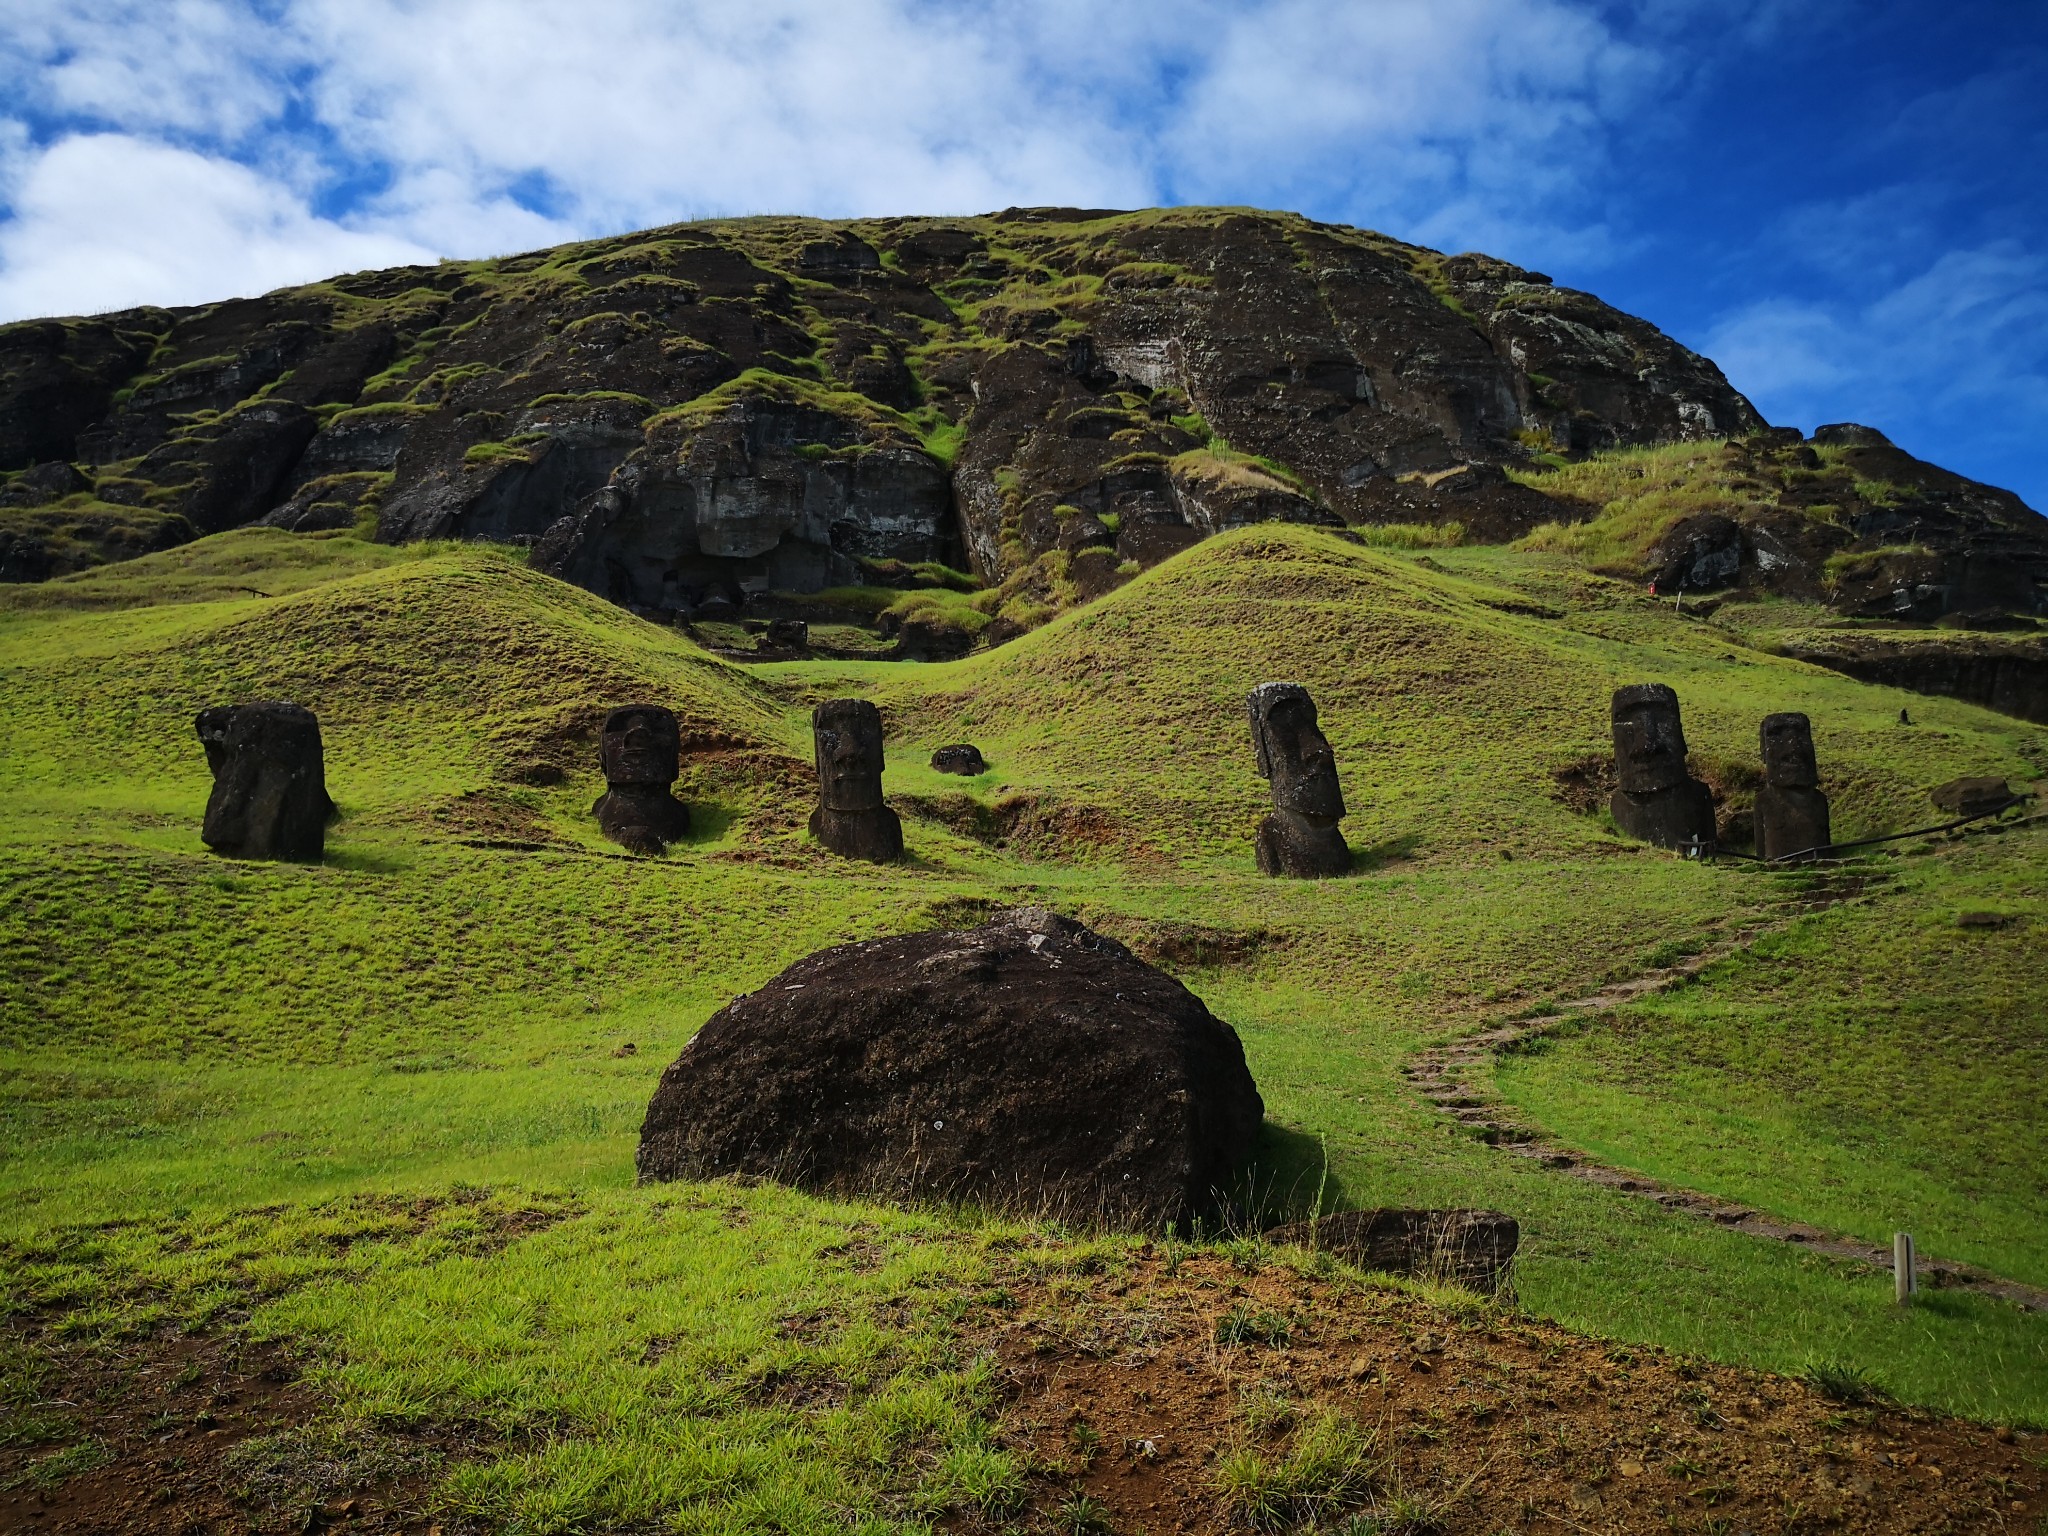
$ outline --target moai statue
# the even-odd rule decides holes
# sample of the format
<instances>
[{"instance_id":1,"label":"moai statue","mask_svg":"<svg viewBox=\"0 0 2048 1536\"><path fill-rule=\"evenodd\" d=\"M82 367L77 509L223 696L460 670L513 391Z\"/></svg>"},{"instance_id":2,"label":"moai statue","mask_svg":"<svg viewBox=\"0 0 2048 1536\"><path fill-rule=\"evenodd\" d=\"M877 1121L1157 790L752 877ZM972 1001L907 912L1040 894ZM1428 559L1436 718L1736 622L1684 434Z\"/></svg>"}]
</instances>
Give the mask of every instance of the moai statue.
<instances>
[{"instance_id":1,"label":"moai statue","mask_svg":"<svg viewBox=\"0 0 2048 1536\"><path fill-rule=\"evenodd\" d=\"M612 709L605 719L600 740L600 762L609 787L592 808L606 837L635 853L657 855L689 832L690 822L687 808L673 798L670 787L679 775L680 735L674 713L658 705L636 704Z\"/></svg>"},{"instance_id":2,"label":"moai statue","mask_svg":"<svg viewBox=\"0 0 2048 1536\"><path fill-rule=\"evenodd\" d=\"M202 840L216 852L233 857L317 862L323 857L325 825L335 809L325 789L323 745L317 720L311 711L292 703L263 702L201 710L195 724L215 781L203 817Z\"/></svg>"},{"instance_id":3,"label":"moai statue","mask_svg":"<svg viewBox=\"0 0 2048 1536\"><path fill-rule=\"evenodd\" d=\"M1769 861L1826 849L1831 843L1829 803L1820 787L1809 718L1800 712L1768 715L1761 723L1760 737L1765 783L1756 794L1754 813L1758 854Z\"/></svg>"},{"instance_id":4,"label":"moai statue","mask_svg":"<svg viewBox=\"0 0 2048 1536\"><path fill-rule=\"evenodd\" d=\"M844 856L878 862L894 861L904 853L900 820L882 799L883 731L879 711L868 700L838 699L818 704L813 714L815 755L821 801L808 822L812 835L828 849Z\"/></svg>"},{"instance_id":5,"label":"moai statue","mask_svg":"<svg viewBox=\"0 0 2048 1536\"><path fill-rule=\"evenodd\" d=\"M1260 824L1255 846L1259 870L1270 876L1320 878L1346 874L1351 868L1351 853L1337 824L1346 812L1330 745L1318 726L1316 707L1305 688L1292 683L1265 683L1252 690L1247 701L1259 773L1270 781L1274 809Z\"/></svg>"},{"instance_id":6,"label":"moai statue","mask_svg":"<svg viewBox=\"0 0 2048 1536\"><path fill-rule=\"evenodd\" d=\"M1695 853L1712 851L1717 840L1713 801L1707 787L1689 776L1678 698L1673 689L1663 684L1638 684L1615 690L1611 707L1612 733L1618 785L1609 802L1615 822L1625 834L1659 846Z\"/></svg>"}]
</instances>

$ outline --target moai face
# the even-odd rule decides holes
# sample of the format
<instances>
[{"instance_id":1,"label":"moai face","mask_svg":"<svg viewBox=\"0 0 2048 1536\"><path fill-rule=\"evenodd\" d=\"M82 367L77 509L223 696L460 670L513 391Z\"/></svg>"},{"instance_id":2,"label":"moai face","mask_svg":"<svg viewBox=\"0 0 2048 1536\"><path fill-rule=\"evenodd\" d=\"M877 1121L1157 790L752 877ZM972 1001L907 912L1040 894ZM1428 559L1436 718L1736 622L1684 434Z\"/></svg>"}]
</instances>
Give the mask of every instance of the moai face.
<instances>
[{"instance_id":1,"label":"moai face","mask_svg":"<svg viewBox=\"0 0 2048 1536\"><path fill-rule=\"evenodd\" d=\"M1342 818L1345 808L1330 745L1318 726L1316 707L1305 688L1293 683L1265 683L1254 689L1247 700L1259 770L1270 782L1274 807L1310 816Z\"/></svg>"},{"instance_id":2,"label":"moai face","mask_svg":"<svg viewBox=\"0 0 2048 1536\"><path fill-rule=\"evenodd\" d=\"M680 732L673 713L659 706L635 705L614 709L606 718L601 735L600 756L602 769L609 785L670 785L679 777Z\"/></svg>"},{"instance_id":3,"label":"moai face","mask_svg":"<svg viewBox=\"0 0 2048 1536\"><path fill-rule=\"evenodd\" d=\"M850 812L876 810L882 807L883 735L880 713L868 700L841 699L824 702L814 709L814 743L822 806L834 811Z\"/></svg>"},{"instance_id":4,"label":"moai face","mask_svg":"<svg viewBox=\"0 0 2048 1536\"><path fill-rule=\"evenodd\" d=\"M227 759L227 745L236 711L236 706L215 706L202 710L196 718L197 733L207 757L209 769L217 780Z\"/></svg>"},{"instance_id":5,"label":"moai face","mask_svg":"<svg viewBox=\"0 0 2048 1536\"><path fill-rule=\"evenodd\" d=\"M1800 713L1779 713L1767 717L1761 722L1760 739L1766 784L1782 788L1817 788L1819 783L1815 751L1808 717Z\"/></svg>"},{"instance_id":6,"label":"moai face","mask_svg":"<svg viewBox=\"0 0 2048 1536\"><path fill-rule=\"evenodd\" d=\"M1687 781L1686 751L1677 696L1670 687L1660 684L1642 684L1621 688L1614 693L1611 708L1612 736L1619 788L1629 794L1644 794L1673 788Z\"/></svg>"}]
</instances>

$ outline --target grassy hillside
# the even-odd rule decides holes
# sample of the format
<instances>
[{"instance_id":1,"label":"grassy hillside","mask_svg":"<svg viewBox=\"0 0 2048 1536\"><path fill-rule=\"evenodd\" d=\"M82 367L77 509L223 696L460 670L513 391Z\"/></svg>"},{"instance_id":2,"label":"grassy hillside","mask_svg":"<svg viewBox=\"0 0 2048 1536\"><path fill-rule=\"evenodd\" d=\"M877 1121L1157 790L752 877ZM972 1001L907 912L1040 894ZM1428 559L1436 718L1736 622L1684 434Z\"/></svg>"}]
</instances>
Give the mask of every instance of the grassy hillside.
<instances>
[{"instance_id":1,"label":"grassy hillside","mask_svg":"<svg viewBox=\"0 0 2048 1536\"><path fill-rule=\"evenodd\" d=\"M1263 1173L1274 1200L1492 1205L1524 1223L1523 1305L1598 1334L1786 1371L1845 1361L1910 1402L2048 1424L2048 1323L2000 1302L1949 1294L1902 1315L1884 1278L1715 1228L1500 1155L1415 1099L1399 1068L1420 1047L1761 924L1777 935L1697 988L1512 1066L1502 1081L1537 1117L1625 1162L1858 1233L1918 1221L1926 1248L2042 1280L2039 1079L2038 832L1871 855L1872 894L1855 907L1801 916L1802 877L1730 862L1701 868L1629 844L1558 797L1554 771L1605 749L1607 692L1621 681L1671 681L1699 761L1736 783L1767 711L1808 711L1843 835L1916 825L1928 786L1967 771L2032 781L2044 763L2042 730L1959 703L1901 696L1763 652L1549 555L1498 549L1372 550L1319 531L1269 526L1214 539L1013 644L955 663L806 662L739 668L485 547L403 550L246 532L20 594L0 615L0 1222L14 1303L90 1339L217 1312L310 1349L343 1424L489 1424L433 1481L453 1504L541 1529L688 1509L720 1467L767 1499L747 1519L792 1529L1000 1507L1021 1474L987 1439L993 1404L946 1324L986 1282L988 1249L1047 1237L947 1213L906 1216L767 1191L631 1188L632 1144L656 1074L715 1007L822 944L963 919L983 904L1044 900L1162 956L1242 1035L1271 1120ZM207 779L191 716L206 703L289 696L320 712L338 820L321 867L228 863L197 842ZM1358 873L1316 886L1259 879L1247 846L1261 807L1240 701L1269 677L1308 684L1339 756ZM911 858L892 869L844 865L807 842L809 704L856 691L881 703ZM696 835L660 860L627 859L595 835L595 725L606 705L644 697L678 711ZM803 1355L773 1320L830 1313L829 1407L752 1386ZM977 741L992 769L966 782L923 766L936 745ZM1944 914L1997 898L2016 923L1961 936ZM1866 1102L1918 1077L1922 1107L1879 1121ZM659 1335L660 1380L594 1363L642 1358ZM64 1424L24 1427L6 1432L69 1454ZM810 1263L837 1244L875 1245L858 1266Z\"/></svg>"},{"instance_id":2,"label":"grassy hillside","mask_svg":"<svg viewBox=\"0 0 2048 1536\"><path fill-rule=\"evenodd\" d=\"M2039 849L1987 842L1941 859L1909 862L1899 887L1879 901L1829 912L1714 968L1697 986L1631 1007L1599 1027L1509 1059L1499 1079L1509 1098L1546 1126L1620 1163L1883 1243L1904 1227L1924 1246L2036 1284L2048 1283L2048 1226L2042 1223L2038 1128L2048 1121L2048 1043L2040 1028L2039 926L2044 916Z\"/></svg>"}]
</instances>

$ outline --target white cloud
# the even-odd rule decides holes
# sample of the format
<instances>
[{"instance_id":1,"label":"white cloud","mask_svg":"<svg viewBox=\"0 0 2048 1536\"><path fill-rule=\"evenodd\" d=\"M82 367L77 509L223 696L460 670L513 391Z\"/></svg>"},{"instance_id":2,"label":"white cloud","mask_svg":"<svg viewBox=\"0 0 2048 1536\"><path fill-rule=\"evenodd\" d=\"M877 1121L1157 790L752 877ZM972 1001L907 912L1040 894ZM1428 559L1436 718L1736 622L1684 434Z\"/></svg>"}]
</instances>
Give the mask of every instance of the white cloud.
<instances>
[{"instance_id":1,"label":"white cloud","mask_svg":"<svg viewBox=\"0 0 2048 1536\"><path fill-rule=\"evenodd\" d=\"M434 260L426 248L390 235L360 233L309 214L297 194L237 164L125 135L72 136L30 156L13 177L11 218L0 229L0 317L84 313L143 304L189 304L260 292L353 269Z\"/></svg>"},{"instance_id":2,"label":"white cloud","mask_svg":"<svg viewBox=\"0 0 2048 1536\"><path fill-rule=\"evenodd\" d=\"M590 228L652 223L690 213L972 211L1015 200L1144 199L1150 190L1136 151L1109 129L1104 103L1051 78L1029 79L1028 40L1009 13L915 9L891 0L848 0L828 7L766 0L744 7L667 8L600 0L570 10L553 4L464 0L420 8L383 0L308 0L297 14L329 61L314 90L319 112L357 153L392 164L404 178L442 169L492 193L538 173L560 192L566 214Z\"/></svg>"},{"instance_id":3,"label":"white cloud","mask_svg":"<svg viewBox=\"0 0 2048 1536\"><path fill-rule=\"evenodd\" d=\"M64 115L85 125L241 139L283 109L288 93L287 73L309 61L290 26L265 25L235 0L10 0L0 30L0 77L15 110Z\"/></svg>"},{"instance_id":4,"label":"white cloud","mask_svg":"<svg viewBox=\"0 0 2048 1536\"><path fill-rule=\"evenodd\" d=\"M753 0L749 5L517 0L20 0L0 22L0 77L41 139L102 129L178 147L298 193L302 231L271 243L301 248L337 238L320 199L342 185L347 227L451 255L485 254L703 214L969 212L1035 201L1134 207L1172 197L1285 206L1347 206L1399 232L1536 259L1596 257L1612 243L1597 222L1561 219L1600 160L1601 127L1655 65L1569 0L1374 0L1333 8L1300 0L1147 0L1110 9L1076 0L999 0L973 8L922 0ZM193 218L189 255L167 233L81 256L108 279L123 271L150 294L183 287L172 272L206 265L219 241ZM13 232L14 244L54 253L48 229Z\"/></svg>"}]
</instances>

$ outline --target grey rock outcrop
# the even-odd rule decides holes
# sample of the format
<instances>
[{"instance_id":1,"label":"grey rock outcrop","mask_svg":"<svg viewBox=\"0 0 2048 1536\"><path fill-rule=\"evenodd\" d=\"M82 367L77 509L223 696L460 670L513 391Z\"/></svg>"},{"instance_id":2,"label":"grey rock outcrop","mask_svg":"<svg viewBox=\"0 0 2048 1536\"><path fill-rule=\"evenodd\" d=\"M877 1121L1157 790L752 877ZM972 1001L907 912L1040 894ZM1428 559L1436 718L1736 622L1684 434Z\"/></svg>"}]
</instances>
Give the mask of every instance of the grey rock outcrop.
<instances>
[{"instance_id":1,"label":"grey rock outcrop","mask_svg":"<svg viewBox=\"0 0 2048 1536\"><path fill-rule=\"evenodd\" d=\"M57 538L0 492L9 550L0 574L55 569L89 539L108 557L255 520L302 532L373 525L383 539L474 538L534 545L539 567L650 615L683 615L764 592L870 584L878 565L967 567L986 583L1017 583L1024 614L1090 599L1206 537L1254 522L1460 524L1468 540L1501 540L1594 510L1521 475L1558 453L1723 436L1797 458L1802 480L1727 526L1681 530L1659 582L1762 585L1890 619L2048 612L2048 533L2018 499L1920 464L1870 429L1835 424L1808 442L1783 443L1709 361L1593 297L1484 255L1450 255L1295 215L1201 208L1123 216L1097 210L1011 209L979 219L745 220L678 225L473 264L359 273L253 300L0 327L0 474L76 461L99 504ZM960 640L952 631L901 654L939 657ZM985 633L998 641L1028 622L1007 617ZM1900 487L1863 503L1853 485Z\"/></svg>"}]
</instances>

